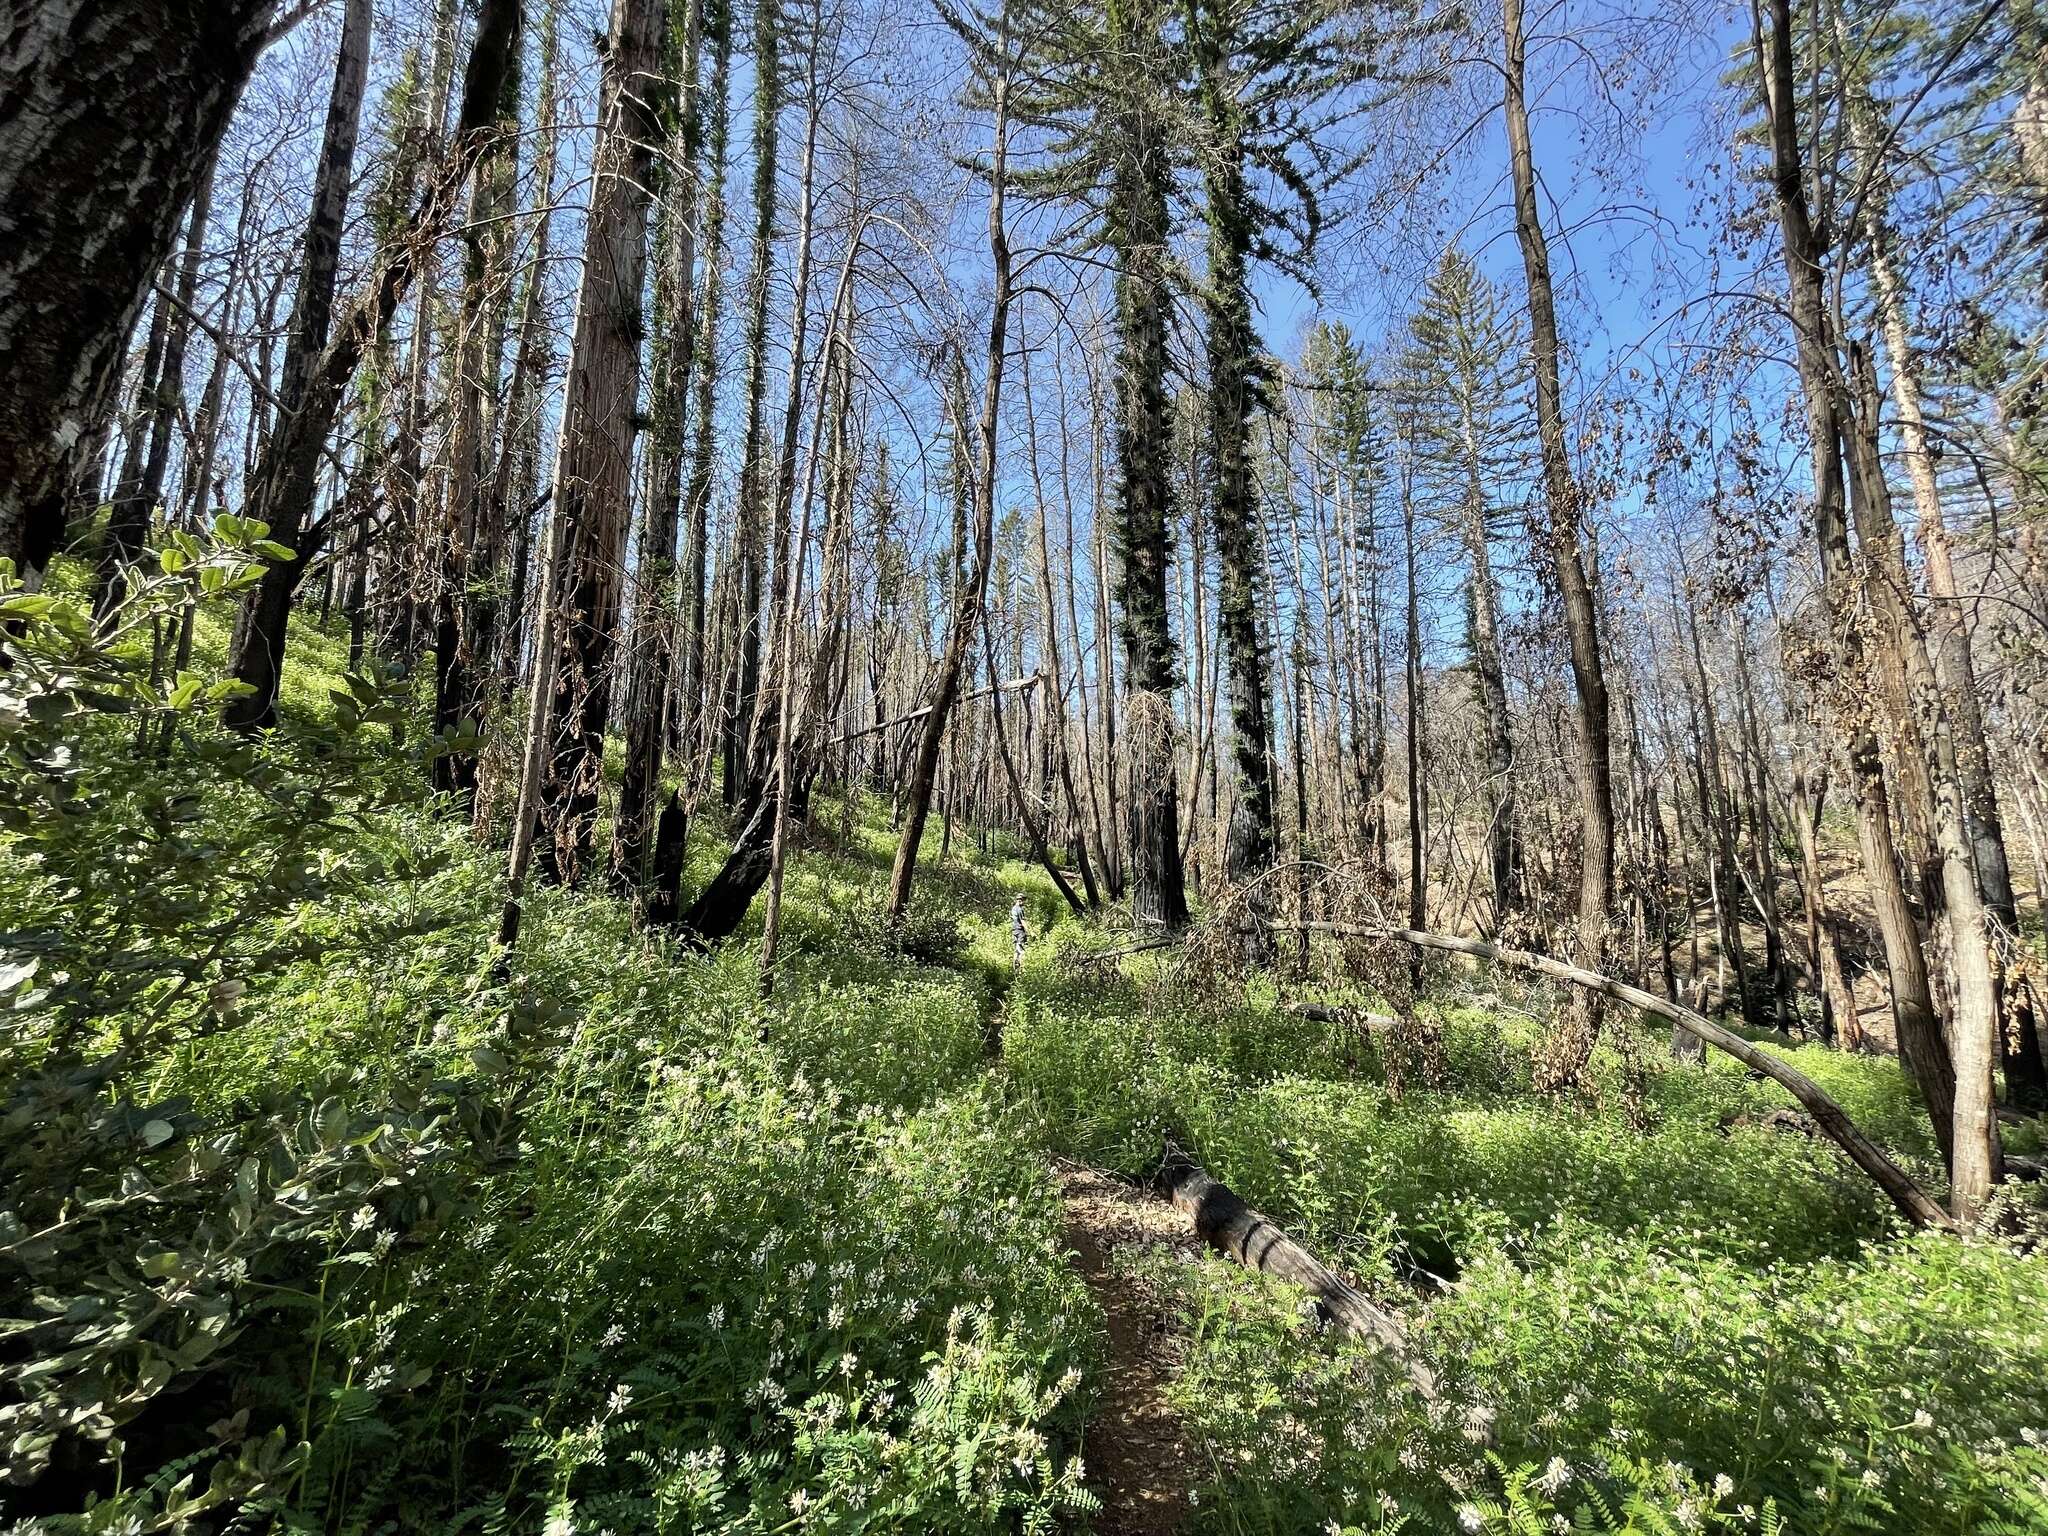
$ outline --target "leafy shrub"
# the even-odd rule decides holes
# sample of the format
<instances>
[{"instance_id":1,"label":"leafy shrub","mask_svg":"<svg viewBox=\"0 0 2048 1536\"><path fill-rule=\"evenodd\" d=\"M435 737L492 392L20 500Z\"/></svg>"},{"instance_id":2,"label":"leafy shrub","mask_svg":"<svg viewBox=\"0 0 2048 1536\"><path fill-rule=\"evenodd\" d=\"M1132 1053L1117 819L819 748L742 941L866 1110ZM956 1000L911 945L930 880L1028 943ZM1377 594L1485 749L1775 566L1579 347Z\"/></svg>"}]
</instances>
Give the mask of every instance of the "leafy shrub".
<instances>
[{"instance_id":1,"label":"leafy shrub","mask_svg":"<svg viewBox=\"0 0 2048 1536\"><path fill-rule=\"evenodd\" d=\"M92 1519L144 1529L181 1525L206 1510L280 1493L305 1467L309 1412L252 1413L234 1383L273 1353L302 1362L310 1403L322 1333L388 1284L400 1236L448 1213L455 1193L517 1144L521 1094L500 1081L545 1025L528 1012L508 1014L488 1069L429 1074L393 1093L330 1066L286 1085L247 1075L232 1105L183 1090L166 1063L224 1049L261 1014L290 968L379 949L415 926L383 905L404 882L352 839L359 818L390 802L398 763L360 731L396 708L377 679L350 678L351 723L252 740L222 730L215 712L241 685L192 672L166 676L173 636L258 580L262 560L279 556L262 525L223 516L209 539L181 532L111 613L96 619L79 593L0 591L0 616L16 624L0 689L0 940L0 1264L26 1313L0 1324L0 1469L10 1483L107 1492Z\"/></svg>"},{"instance_id":2,"label":"leafy shrub","mask_svg":"<svg viewBox=\"0 0 2048 1536\"><path fill-rule=\"evenodd\" d=\"M861 941L877 953L929 966L952 966L963 956L968 942L957 913L928 898L914 899L900 917L891 922L883 903L875 900L863 906L854 916L854 930Z\"/></svg>"}]
</instances>

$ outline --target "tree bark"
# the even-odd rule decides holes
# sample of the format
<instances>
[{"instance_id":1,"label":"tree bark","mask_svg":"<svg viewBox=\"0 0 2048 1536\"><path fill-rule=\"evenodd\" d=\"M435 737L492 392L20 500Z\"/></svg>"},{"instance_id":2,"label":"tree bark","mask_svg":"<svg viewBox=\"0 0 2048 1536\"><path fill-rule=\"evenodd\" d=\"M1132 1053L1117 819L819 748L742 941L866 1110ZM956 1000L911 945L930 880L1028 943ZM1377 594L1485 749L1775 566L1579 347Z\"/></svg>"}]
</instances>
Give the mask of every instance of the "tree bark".
<instances>
[{"instance_id":1,"label":"tree bark","mask_svg":"<svg viewBox=\"0 0 2048 1536\"><path fill-rule=\"evenodd\" d=\"M651 160L661 134L660 44L666 11L664 0L615 0L600 95L592 193L552 496L564 539L563 621L555 685L548 702L552 743L543 800L552 875L566 885L578 884L590 864L603 774L603 737L610 716L611 666L617 638L639 388Z\"/></svg>"},{"instance_id":2,"label":"tree bark","mask_svg":"<svg viewBox=\"0 0 2048 1536\"><path fill-rule=\"evenodd\" d=\"M1581 826L1578 954L1594 970L1603 966L1609 930L1615 833L1609 742L1609 703L1594 600L1584 557L1578 489L1570 464L1563 420L1557 332L1547 244L1539 210L1525 96L1525 47L1522 0L1505 0L1506 116L1518 236L1528 288L1537 421L1549 518L1549 557L1562 599L1577 698L1578 756L1577 772ZM1597 1034L1597 1014L1589 1005L1547 1075L1556 1081L1569 1080L1580 1070Z\"/></svg>"},{"instance_id":3,"label":"tree bark","mask_svg":"<svg viewBox=\"0 0 2048 1536\"><path fill-rule=\"evenodd\" d=\"M266 38L277 0L0 0L0 356L0 555L12 559L23 582L34 587L63 539L71 488L118 385L125 346L157 273L163 268Z\"/></svg>"},{"instance_id":4,"label":"tree bark","mask_svg":"<svg viewBox=\"0 0 2048 1536\"><path fill-rule=\"evenodd\" d=\"M741 805L748 797L749 739L759 693L766 530L764 512L767 446L763 418L767 365L768 289L772 266L782 78L776 5L756 7L753 248L747 293L744 449L735 503L737 584L737 646L731 692L723 720L722 747L724 799L729 806Z\"/></svg>"},{"instance_id":5,"label":"tree bark","mask_svg":"<svg viewBox=\"0 0 2048 1536\"><path fill-rule=\"evenodd\" d=\"M1251 376L1254 346L1247 261L1255 233L1245 178L1242 112L1222 45L1223 24L1213 21L1195 29L1202 58L1199 87L1210 139L1204 156L1208 270L1202 298L1207 327L1209 453L1213 458L1212 510L1220 572L1218 605L1221 643L1227 660L1231 732L1232 804L1224 854L1224 876L1233 885L1254 887L1250 898L1261 915L1270 898L1258 881L1278 858L1268 668L1257 624L1262 524L1250 461Z\"/></svg>"},{"instance_id":6,"label":"tree bark","mask_svg":"<svg viewBox=\"0 0 2048 1536\"><path fill-rule=\"evenodd\" d=\"M504 540L503 499L494 495L490 472L492 431L502 423L499 373L510 316L510 217L514 207L520 100L520 39L513 37L510 61L491 109L491 140L472 169L469 210L463 233L465 268L453 358L453 422L449 440L449 480L436 603L435 727L442 732L465 727L479 739L486 725L499 616L498 569ZM477 786L478 748L468 745L442 754L434 760L435 787L471 799Z\"/></svg>"},{"instance_id":7,"label":"tree bark","mask_svg":"<svg viewBox=\"0 0 2048 1536\"><path fill-rule=\"evenodd\" d=\"M1470 570L1471 645L1477 691L1486 733L1486 767L1489 774L1487 856L1495 932L1523 906L1523 861L1516 796L1514 749L1500 640L1498 587L1492 569L1481 461L1482 450L1468 397L1462 419L1467 466L1463 530Z\"/></svg>"},{"instance_id":8,"label":"tree bark","mask_svg":"<svg viewBox=\"0 0 2048 1536\"><path fill-rule=\"evenodd\" d=\"M1157 1178L1177 1209L1186 1213L1205 1242L1249 1268L1298 1286L1314 1297L1318 1307L1343 1334L1373 1341L1400 1365L1425 1402L1434 1408L1442 1401L1441 1387L1433 1371L1420 1357L1401 1324L1297 1243L1272 1221L1246 1205L1240 1197L1185 1156L1169 1155ZM1481 1415L1468 1427L1474 1440L1490 1439L1490 1416Z\"/></svg>"},{"instance_id":9,"label":"tree bark","mask_svg":"<svg viewBox=\"0 0 2048 1536\"><path fill-rule=\"evenodd\" d=\"M334 304L340 246L353 171L373 19L370 0L350 0L346 6L293 307L277 390L278 428L251 493L250 514L269 525L270 537L294 551L294 558L274 563L266 572L242 620L230 666L237 679L255 691L229 705L225 717L236 726L268 725L274 717L291 593L313 552L299 547L316 492L319 459L332 417L322 411L320 364L327 344Z\"/></svg>"},{"instance_id":10,"label":"tree bark","mask_svg":"<svg viewBox=\"0 0 2048 1536\"><path fill-rule=\"evenodd\" d=\"M699 328L694 384L694 438L685 497L686 550L682 585L684 641L681 693L683 711L682 750L694 794L700 756L710 750L709 716L713 707L707 649L709 512L715 440L717 322L723 294L723 253L731 84L732 0L702 0L705 26L709 31L715 81L704 156L710 170L703 215L703 277L696 317Z\"/></svg>"},{"instance_id":11,"label":"tree bark","mask_svg":"<svg viewBox=\"0 0 2048 1536\"><path fill-rule=\"evenodd\" d=\"M698 96L698 50L703 0L689 0L681 31L671 26L665 65L681 77L679 120L668 137L678 163L670 169L665 156L654 159L653 174L659 198L654 289L655 332L650 363L648 440L643 450L643 505L625 728L625 756L611 851L611 878L619 889L631 891L644 885L662 768L675 654L677 602L675 553L683 490L684 436L683 403L689 393L698 327L692 309L701 123Z\"/></svg>"},{"instance_id":12,"label":"tree bark","mask_svg":"<svg viewBox=\"0 0 2048 1536\"><path fill-rule=\"evenodd\" d=\"M1919 369L1908 329L1903 285L1892 257L1880 197L1873 194L1863 199L1863 245L1889 364L1889 393L1895 409L1899 442L1911 482L1930 600L1927 623L1932 660L1952 724L1956 761L1976 876L1987 917L2007 939L2019 933L2018 914L1972 650L1965 595L1960 591L1920 394ZM2012 1028L1999 1030L2008 1099L2015 1104L2036 1109L2048 1107L2048 1067L2027 988L2006 996L2002 964L1993 964L1997 1013L2010 1013ZM1869 154L1873 132L1871 103L1853 84L1848 117L1859 155Z\"/></svg>"},{"instance_id":13,"label":"tree bark","mask_svg":"<svg viewBox=\"0 0 2048 1536\"><path fill-rule=\"evenodd\" d=\"M1170 165L1165 125L1146 103L1133 101L1119 114L1111 195L1111 238L1117 256L1118 400L1117 538L1124 652L1126 795L1134 917L1175 932L1189 919L1179 837L1173 699L1178 667L1167 596L1169 494L1166 460L1169 438L1166 396L1169 215L1167 205ZM1133 35L1129 43L1148 50L1154 39Z\"/></svg>"},{"instance_id":14,"label":"tree bark","mask_svg":"<svg viewBox=\"0 0 2048 1536\"><path fill-rule=\"evenodd\" d=\"M1772 20L1767 39L1760 10L1752 0L1752 24L1760 93L1769 118L1775 191L1813 465L1813 518L1833 655L1840 686L1848 696L1867 689L1873 676L1866 659L1846 513L1842 461L1845 425L1823 282L1823 251L1808 212L1797 125L1789 0L1770 0ZM1916 918L1907 900L1892 832L1889 795L1876 730L1865 701L1849 696L1837 710L1856 790L1862 858L1886 953L1898 1044L1921 1089L1945 1161L1953 1162L1956 1073L1934 1004Z\"/></svg>"},{"instance_id":15,"label":"tree bark","mask_svg":"<svg viewBox=\"0 0 2048 1536\"><path fill-rule=\"evenodd\" d=\"M1954 1006L1948 1046L1955 1075L1950 1170L1953 1214L1966 1226L1973 1223L2002 1175L2000 1140L1995 1112L1994 1077L2002 1034L1997 970L1992 957L1992 925L1979 887L1953 725L1919 621L1908 598L1901 536L1893 514L1881 457L1878 386L1867 349L1853 342L1849 349L1845 433L1850 501L1860 540L1865 593L1886 664L1928 758L1917 764L1926 770L1937 869L1929 880L1928 901L1934 905L1938 882L1941 929L1945 933Z\"/></svg>"}]
</instances>

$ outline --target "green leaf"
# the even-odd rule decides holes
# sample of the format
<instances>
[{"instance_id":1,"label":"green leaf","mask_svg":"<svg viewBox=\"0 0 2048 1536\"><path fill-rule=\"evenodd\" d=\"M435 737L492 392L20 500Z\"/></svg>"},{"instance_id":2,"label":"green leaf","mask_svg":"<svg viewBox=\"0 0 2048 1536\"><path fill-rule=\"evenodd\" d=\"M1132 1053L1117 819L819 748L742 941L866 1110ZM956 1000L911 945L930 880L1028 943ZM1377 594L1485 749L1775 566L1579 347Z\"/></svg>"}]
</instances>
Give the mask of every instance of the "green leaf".
<instances>
[{"instance_id":1,"label":"green leaf","mask_svg":"<svg viewBox=\"0 0 2048 1536\"><path fill-rule=\"evenodd\" d=\"M314 1125L323 1147L331 1148L340 1145L346 1137L348 1125L347 1109L338 1098L330 1097L320 1102L314 1113Z\"/></svg>"},{"instance_id":2,"label":"green leaf","mask_svg":"<svg viewBox=\"0 0 2048 1536\"><path fill-rule=\"evenodd\" d=\"M174 1128L169 1121L158 1119L154 1119L147 1122L140 1131L140 1136L145 1146L153 1148L162 1144L170 1139L174 1133Z\"/></svg>"}]
</instances>

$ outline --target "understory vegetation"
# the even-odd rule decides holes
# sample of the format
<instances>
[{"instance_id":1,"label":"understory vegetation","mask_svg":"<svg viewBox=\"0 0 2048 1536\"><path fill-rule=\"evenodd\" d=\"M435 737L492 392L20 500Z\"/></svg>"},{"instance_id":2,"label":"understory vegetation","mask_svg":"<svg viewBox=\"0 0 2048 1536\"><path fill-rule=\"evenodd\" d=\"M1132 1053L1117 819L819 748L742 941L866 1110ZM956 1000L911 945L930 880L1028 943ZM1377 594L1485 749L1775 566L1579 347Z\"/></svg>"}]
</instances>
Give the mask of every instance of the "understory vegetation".
<instances>
[{"instance_id":1,"label":"understory vegetation","mask_svg":"<svg viewBox=\"0 0 2048 1536\"><path fill-rule=\"evenodd\" d=\"M820 799L790 877L784 945L767 995L746 942L703 954L635 929L613 896L541 890L512 963L489 941L503 874L442 803L410 789L437 743L403 688L341 677L335 639L307 627L294 645L332 688L257 746L217 725L208 669L217 605L260 561L245 530L142 591L115 646L95 639L65 585L7 610L25 623L6 728L0 902L10 922L1 1255L20 1303L6 1325L4 1429L11 1508L47 1531L199 1530L976 1531L1078 1527L1098 1505L1086 1469L1104 1367L1099 1310L1067 1259L1053 1153L1145 1179L1170 1145L1190 1152L1406 1318L1445 1395L1425 1404L1386 1355L1325 1333L1301 1294L1214 1256L1130 1255L1119 1272L1169 1319L1170 1399L1201 1467L1188 1518L1214 1530L2024 1531L2048 1519L2048 1256L2008 1239L1908 1233L1825 1142L1766 1124L1777 1091L1724 1065L1673 1064L1657 1041L1617 1023L1574 1097L1534 1094L1529 1060L1551 997L1434 976L1413 1032L1304 1018L1271 980L1206 988L1155 955L1089 965L1116 936L1063 915L1043 873L965 835L930 875L911 949L872 916L890 845L884 806ZM1923 1116L1894 1062L1800 1047L1790 1052L1922 1178L1939 1176ZM152 675L148 634L200 616L191 674ZM1004 913L1021 898L1035 937L1013 976ZM719 838L699 837L687 879L709 878Z\"/></svg>"},{"instance_id":2,"label":"understory vegetation","mask_svg":"<svg viewBox=\"0 0 2048 1536\"><path fill-rule=\"evenodd\" d=\"M1546 0L0 0L0 1536L2048 1536L2048 0Z\"/></svg>"}]
</instances>

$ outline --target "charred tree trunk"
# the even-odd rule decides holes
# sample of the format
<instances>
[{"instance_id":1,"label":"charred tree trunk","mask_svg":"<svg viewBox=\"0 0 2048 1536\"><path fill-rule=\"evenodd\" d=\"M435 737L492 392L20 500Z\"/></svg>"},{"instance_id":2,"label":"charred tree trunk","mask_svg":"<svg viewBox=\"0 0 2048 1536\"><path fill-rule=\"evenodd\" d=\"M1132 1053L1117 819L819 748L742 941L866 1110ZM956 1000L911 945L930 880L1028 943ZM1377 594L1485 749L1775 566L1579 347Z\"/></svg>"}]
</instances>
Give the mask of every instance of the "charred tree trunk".
<instances>
[{"instance_id":1,"label":"charred tree trunk","mask_svg":"<svg viewBox=\"0 0 2048 1536\"><path fill-rule=\"evenodd\" d=\"M1516 796L1514 750L1500 641L1499 596L1491 562L1481 461L1482 452L1468 397L1464 402L1464 427L1467 470L1463 531L1470 567L1471 644L1476 688L1486 732L1486 765L1490 783L1484 805L1488 816L1487 857L1495 931L1514 917L1523 905L1523 861Z\"/></svg>"},{"instance_id":2,"label":"charred tree trunk","mask_svg":"<svg viewBox=\"0 0 2048 1536\"><path fill-rule=\"evenodd\" d=\"M697 82L702 0L690 0L682 26L671 26L666 64L681 80L680 115L669 137L679 164L671 169L663 156L653 162L660 203L654 296L656 330L651 349L648 440L643 451L643 504L625 734L625 757L611 852L611 879L621 890L637 890L645 881L667 733L677 611L675 552L683 492L684 428L682 405L690 390L697 330L692 304L697 212L697 181L701 134Z\"/></svg>"},{"instance_id":3,"label":"charred tree trunk","mask_svg":"<svg viewBox=\"0 0 2048 1536\"><path fill-rule=\"evenodd\" d=\"M682 587L684 637L680 688L683 714L682 751L694 791L700 755L709 750L708 716L713 708L707 654L709 510L715 441L713 420L717 375L715 359L718 315L722 299L723 243L731 84L732 0L702 0L704 25L709 29L714 83L704 156L709 176L703 212L703 282L698 300L693 440L684 507L686 547Z\"/></svg>"},{"instance_id":4,"label":"charred tree trunk","mask_svg":"<svg viewBox=\"0 0 2048 1536\"><path fill-rule=\"evenodd\" d=\"M273 721L291 596L313 550L299 547L315 494L319 458L340 399L328 406L322 365L333 311L340 249L366 80L372 18L370 0L351 0L345 10L332 89L315 176L315 185L277 395L279 424L251 498L251 515L268 524L271 537L295 553L267 570L244 617L230 665L237 679L256 691L230 705L225 716L237 726L267 725Z\"/></svg>"},{"instance_id":5,"label":"charred tree trunk","mask_svg":"<svg viewBox=\"0 0 2048 1536\"><path fill-rule=\"evenodd\" d=\"M1173 703L1179 662L1171 631L1167 579L1169 556L1167 365L1167 279L1169 155L1164 125L1144 104L1133 104L1121 116L1111 198L1112 239L1117 255L1118 390L1117 584L1125 658L1125 784L1134 914L1139 921L1177 931L1188 919L1179 837Z\"/></svg>"},{"instance_id":6,"label":"charred tree trunk","mask_svg":"<svg viewBox=\"0 0 2048 1536\"><path fill-rule=\"evenodd\" d=\"M767 529L763 515L770 485L763 414L767 366L768 291L772 264L782 84L776 5L758 5L755 55L754 204L753 257L748 283L745 352L745 439L735 507L737 586L737 647L722 734L723 796L729 807L747 800L749 733L755 716L759 690Z\"/></svg>"},{"instance_id":7,"label":"charred tree trunk","mask_svg":"<svg viewBox=\"0 0 2048 1536\"><path fill-rule=\"evenodd\" d=\"M1250 465L1251 376L1255 348L1247 261L1256 235L1245 179L1242 112L1221 43L1227 28L1219 21L1195 29L1203 57L1199 90L1211 140L1205 158L1208 271L1202 297L1207 327L1209 453L1213 459L1212 517L1220 569L1219 599L1220 640L1227 664L1231 730L1232 805L1224 852L1224 878L1236 886L1253 885L1274 866L1278 851L1268 668L1258 629L1261 529L1256 482ZM1253 911L1263 919L1271 897L1260 884L1252 892ZM1262 927L1254 942L1264 947Z\"/></svg>"},{"instance_id":8,"label":"charred tree trunk","mask_svg":"<svg viewBox=\"0 0 2048 1536\"><path fill-rule=\"evenodd\" d=\"M519 37L510 44L510 62L491 107L490 141L473 168L469 212L464 231L465 267L452 360L455 372L447 514L435 613L436 684L434 722L438 731L466 730L474 740L484 731L499 617L498 568L504 537L502 499L492 496L491 433L500 424L499 373L510 316L508 259L512 244L508 222L514 205L520 102ZM472 742L435 758L435 787L471 798L477 784L477 747Z\"/></svg>"},{"instance_id":9,"label":"charred tree trunk","mask_svg":"<svg viewBox=\"0 0 2048 1536\"><path fill-rule=\"evenodd\" d=\"M488 144L490 116L512 63L521 0L483 0L467 70L454 150L436 172L406 228L394 238L366 286L354 299L338 331L308 364L300 404L281 418L251 477L251 511L270 524L273 538L297 549L295 558L274 563L265 573L248 608L229 664L233 675L254 691L230 703L224 717L239 728L256 728L273 722L292 594L317 548L314 537L300 537L312 497L320 454L342 406L345 387L402 302L451 200ZM345 201L348 182L345 173L333 195ZM308 226L309 256L315 230Z\"/></svg>"},{"instance_id":10,"label":"charred tree trunk","mask_svg":"<svg viewBox=\"0 0 2048 1536\"><path fill-rule=\"evenodd\" d=\"M1432 1369L1421 1360L1400 1323L1322 1263L1265 1216L1247 1206L1241 1198L1185 1156L1169 1155L1157 1178L1175 1206L1187 1214L1203 1240L1247 1267L1301 1287L1315 1299L1318 1308L1344 1334L1373 1341L1400 1364L1424 1401L1433 1407L1441 1404L1441 1389ZM1491 1433L1483 1414L1467 1427L1473 1438L1483 1440Z\"/></svg>"},{"instance_id":11,"label":"charred tree trunk","mask_svg":"<svg viewBox=\"0 0 2048 1536\"><path fill-rule=\"evenodd\" d=\"M577 884L589 867L598 811L631 494L631 476L644 323L640 303L647 252L650 165L661 130L659 71L665 0L615 0L600 99L593 185L554 480L553 509L563 528L563 619L554 689L542 706L551 716L550 759L542 798L551 873L564 884Z\"/></svg>"}]
</instances>

